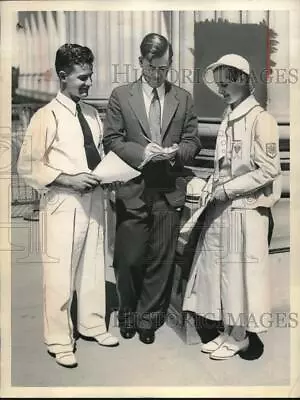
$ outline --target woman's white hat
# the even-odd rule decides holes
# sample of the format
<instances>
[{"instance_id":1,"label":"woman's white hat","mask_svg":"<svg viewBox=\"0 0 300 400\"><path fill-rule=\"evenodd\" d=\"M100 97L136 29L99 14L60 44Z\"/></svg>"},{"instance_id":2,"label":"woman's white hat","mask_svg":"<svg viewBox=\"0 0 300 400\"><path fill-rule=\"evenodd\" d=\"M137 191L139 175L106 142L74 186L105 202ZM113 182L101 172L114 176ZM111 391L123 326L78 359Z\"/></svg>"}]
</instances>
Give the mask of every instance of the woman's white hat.
<instances>
[{"instance_id":1,"label":"woman's white hat","mask_svg":"<svg viewBox=\"0 0 300 400\"><path fill-rule=\"evenodd\" d=\"M228 66L236 68L242 71L251 77L250 65L248 61L243 57L239 55L235 54L226 54L220 58L215 62L209 65L206 69L204 73L204 83L215 93L219 96L222 97L222 96L219 92L218 86L215 82L213 73L216 68L220 66ZM251 87L253 82L250 82Z\"/></svg>"}]
</instances>

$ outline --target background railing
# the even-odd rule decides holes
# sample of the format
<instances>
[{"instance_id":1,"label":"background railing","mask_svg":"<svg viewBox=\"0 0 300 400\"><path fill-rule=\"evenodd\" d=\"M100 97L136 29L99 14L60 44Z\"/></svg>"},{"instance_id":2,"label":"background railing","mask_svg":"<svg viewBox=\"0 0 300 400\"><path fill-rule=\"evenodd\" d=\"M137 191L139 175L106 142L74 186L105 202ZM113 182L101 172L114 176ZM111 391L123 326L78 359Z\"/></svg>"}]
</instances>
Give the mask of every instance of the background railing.
<instances>
[{"instance_id":1,"label":"background railing","mask_svg":"<svg viewBox=\"0 0 300 400\"><path fill-rule=\"evenodd\" d=\"M26 129L32 116L43 104L37 104L30 103L26 104L12 104L12 134L11 138L12 144L11 149L11 193L12 217L17 217L21 216L25 217L29 216L34 209L38 207L39 199L38 193L26 184L22 178L17 172L17 162Z\"/></svg>"}]
</instances>

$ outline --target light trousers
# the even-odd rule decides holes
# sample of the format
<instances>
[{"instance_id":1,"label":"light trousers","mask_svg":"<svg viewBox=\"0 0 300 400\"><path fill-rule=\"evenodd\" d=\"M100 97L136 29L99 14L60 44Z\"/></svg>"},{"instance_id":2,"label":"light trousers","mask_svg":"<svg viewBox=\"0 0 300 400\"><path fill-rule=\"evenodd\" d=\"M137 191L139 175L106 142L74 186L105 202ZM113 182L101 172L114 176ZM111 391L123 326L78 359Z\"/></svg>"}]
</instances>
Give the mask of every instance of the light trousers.
<instances>
[{"instance_id":1,"label":"light trousers","mask_svg":"<svg viewBox=\"0 0 300 400\"><path fill-rule=\"evenodd\" d=\"M92 192L81 195L71 191L63 190L52 190L47 193L41 204L40 232L43 250L42 254L43 262L44 328L44 339L49 351L56 353L68 351L72 351L74 346L73 331L70 309L74 291L77 291L78 324L77 329L82 335L91 337L106 332L105 315L105 270L104 247L104 195L102 187L98 187Z\"/></svg>"}]
</instances>

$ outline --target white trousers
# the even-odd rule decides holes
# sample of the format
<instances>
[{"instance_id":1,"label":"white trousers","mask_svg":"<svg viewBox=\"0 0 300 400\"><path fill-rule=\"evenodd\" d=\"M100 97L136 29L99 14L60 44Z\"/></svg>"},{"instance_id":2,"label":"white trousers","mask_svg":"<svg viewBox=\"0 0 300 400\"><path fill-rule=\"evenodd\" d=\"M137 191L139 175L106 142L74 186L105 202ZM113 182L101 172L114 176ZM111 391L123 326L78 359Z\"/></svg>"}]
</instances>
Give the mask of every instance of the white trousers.
<instances>
[{"instance_id":1,"label":"white trousers","mask_svg":"<svg viewBox=\"0 0 300 400\"><path fill-rule=\"evenodd\" d=\"M267 330L265 324L265 317L270 312L269 294L268 241L268 217L266 209L232 209L230 201L226 203L216 202L208 206L204 227L200 236L195 254L191 272L187 286L182 310L188 310L212 320L223 320L225 325L240 326L250 331L259 333Z\"/></svg>"},{"instance_id":2,"label":"white trousers","mask_svg":"<svg viewBox=\"0 0 300 400\"><path fill-rule=\"evenodd\" d=\"M105 273L104 250L104 196L102 188L98 187L92 192L82 195L66 190L52 190L47 193L41 205L40 232L43 245L43 282L44 304L44 338L49 351L56 353L68 351L72 351L74 346L73 331L70 310L74 289L77 293L78 317L78 331L83 335L91 337L106 332L105 317Z\"/></svg>"}]
</instances>

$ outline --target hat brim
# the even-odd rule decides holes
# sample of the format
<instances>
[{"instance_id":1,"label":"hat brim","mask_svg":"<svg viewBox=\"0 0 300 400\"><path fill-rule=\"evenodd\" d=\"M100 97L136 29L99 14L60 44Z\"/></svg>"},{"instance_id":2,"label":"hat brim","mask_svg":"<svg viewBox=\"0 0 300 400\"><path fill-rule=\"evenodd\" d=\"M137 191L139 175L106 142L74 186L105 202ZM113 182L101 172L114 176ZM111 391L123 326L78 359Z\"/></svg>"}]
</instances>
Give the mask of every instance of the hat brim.
<instances>
[{"instance_id":1,"label":"hat brim","mask_svg":"<svg viewBox=\"0 0 300 400\"><path fill-rule=\"evenodd\" d=\"M207 87L216 94L220 97L224 98L223 97L219 92L219 88L214 79L214 70L219 66L224 65L217 62L210 64L206 69L204 75L204 82Z\"/></svg>"},{"instance_id":2,"label":"hat brim","mask_svg":"<svg viewBox=\"0 0 300 400\"><path fill-rule=\"evenodd\" d=\"M219 93L219 88L214 79L214 71L217 67L224 66L232 67L236 68L245 73L248 75L250 75L242 69L236 67L236 66L224 63L215 62L211 64L205 69L204 76L204 82L208 88L221 98L223 98L222 94Z\"/></svg>"}]
</instances>

